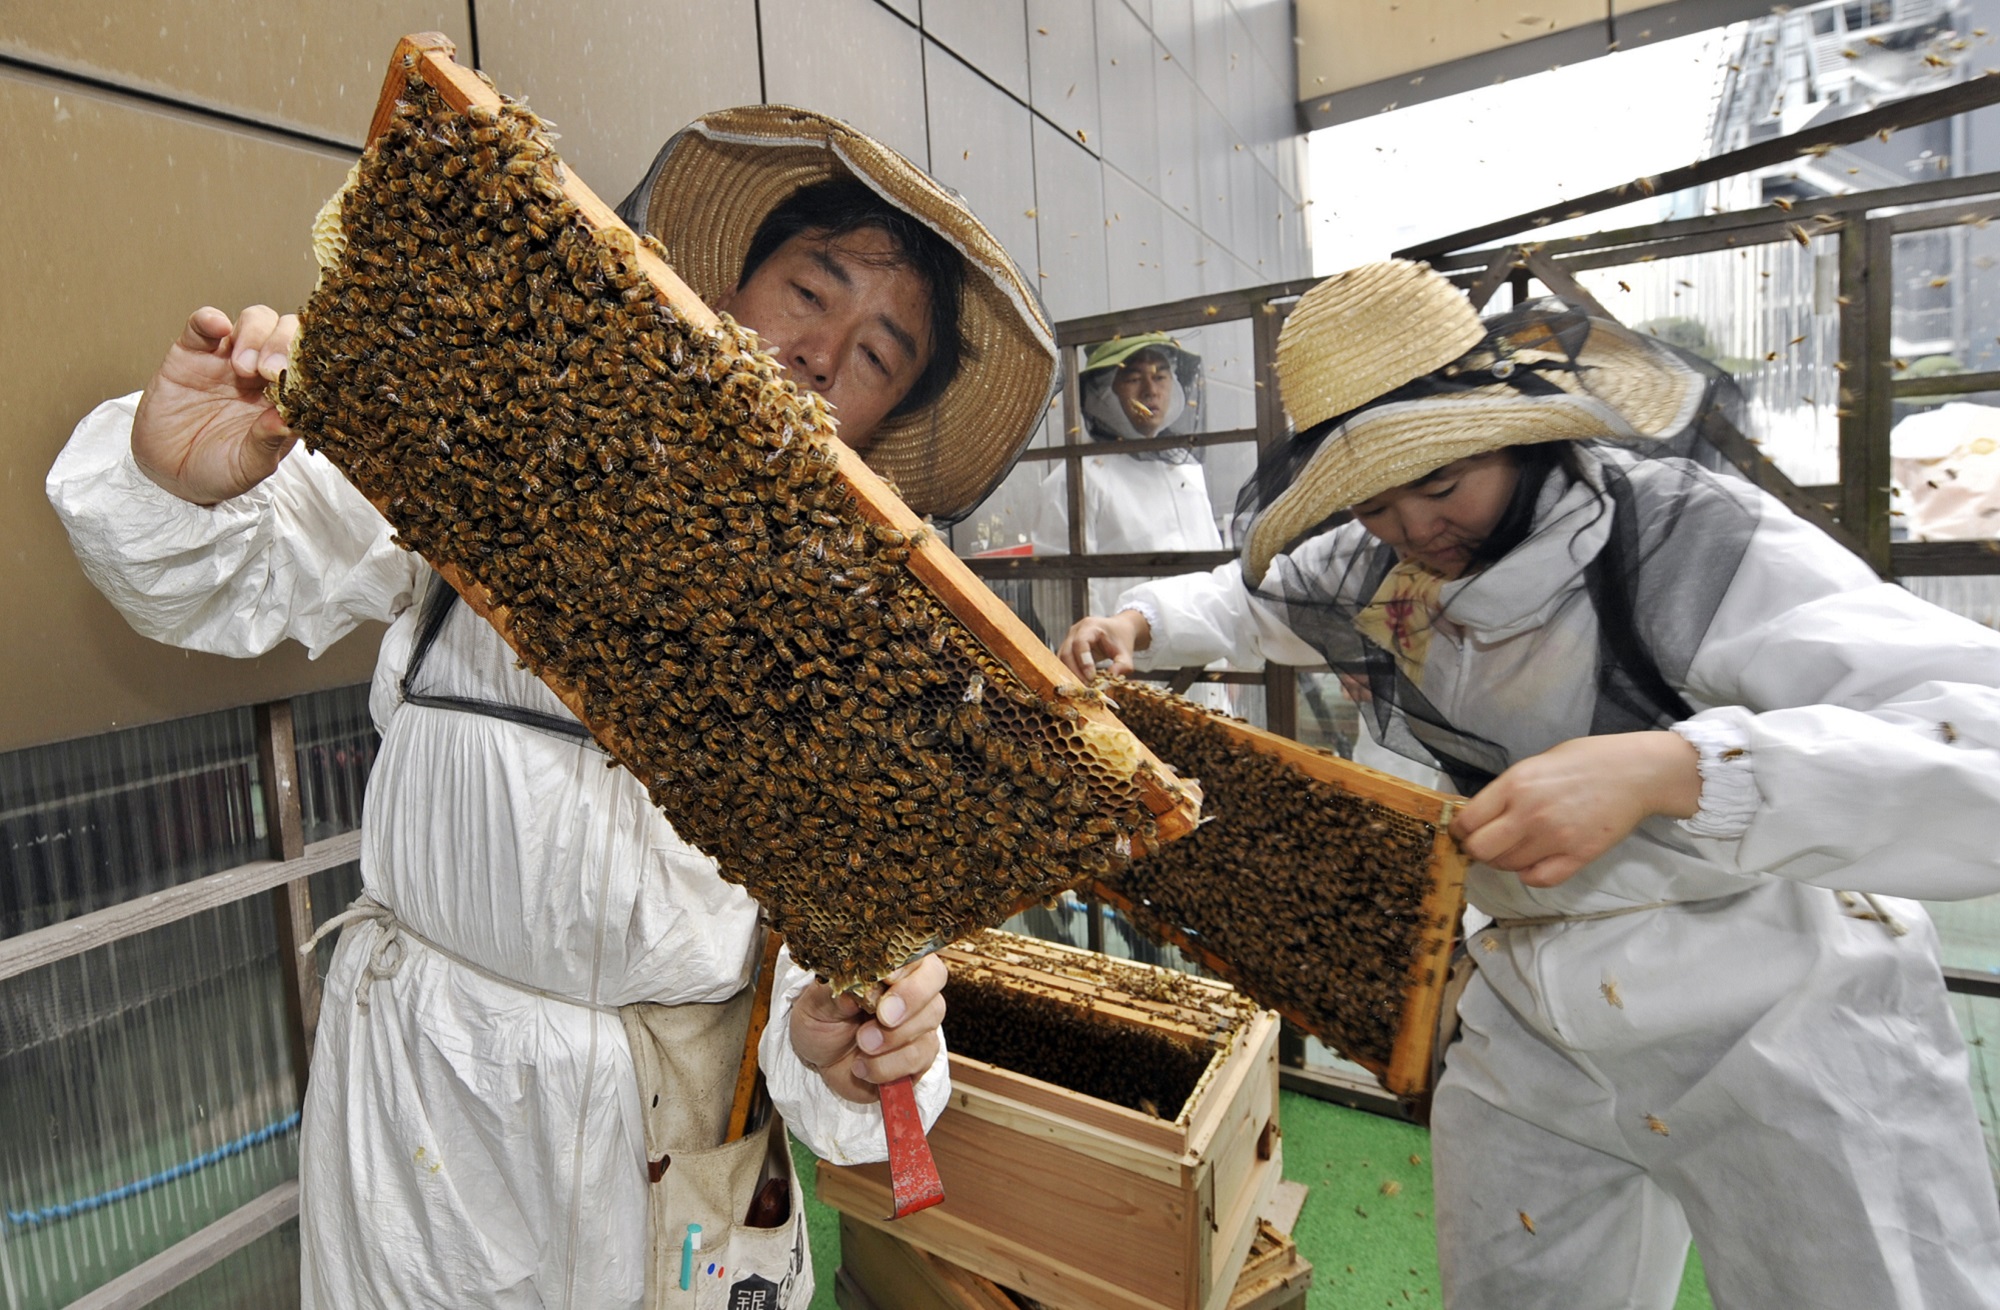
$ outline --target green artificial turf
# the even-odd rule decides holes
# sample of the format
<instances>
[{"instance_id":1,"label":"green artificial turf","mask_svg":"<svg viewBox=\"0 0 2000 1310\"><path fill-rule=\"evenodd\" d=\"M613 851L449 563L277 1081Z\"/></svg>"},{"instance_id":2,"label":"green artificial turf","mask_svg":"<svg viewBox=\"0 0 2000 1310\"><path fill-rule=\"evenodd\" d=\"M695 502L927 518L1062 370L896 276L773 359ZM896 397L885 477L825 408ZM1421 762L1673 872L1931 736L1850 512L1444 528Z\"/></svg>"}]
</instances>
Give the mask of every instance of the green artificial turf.
<instances>
[{"instance_id":1,"label":"green artificial turf","mask_svg":"<svg viewBox=\"0 0 2000 1310\"><path fill-rule=\"evenodd\" d=\"M1315 1271L1309 1304L1317 1310L1338 1310L1378 1306L1440 1306L1427 1131L1408 1124L1284 1092L1281 1106L1286 1178L1306 1184L1310 1191L1292 1234ZM806 1184L808 1221L817 1287L811 1310L834 1310L833 1286L838 1260L837 1214L816 1200L812 1157L794 1142L794 1153ZM1696 1258L1692 1253L1675 1310L1713 1310Z\"/></svg>"}]
</instances>

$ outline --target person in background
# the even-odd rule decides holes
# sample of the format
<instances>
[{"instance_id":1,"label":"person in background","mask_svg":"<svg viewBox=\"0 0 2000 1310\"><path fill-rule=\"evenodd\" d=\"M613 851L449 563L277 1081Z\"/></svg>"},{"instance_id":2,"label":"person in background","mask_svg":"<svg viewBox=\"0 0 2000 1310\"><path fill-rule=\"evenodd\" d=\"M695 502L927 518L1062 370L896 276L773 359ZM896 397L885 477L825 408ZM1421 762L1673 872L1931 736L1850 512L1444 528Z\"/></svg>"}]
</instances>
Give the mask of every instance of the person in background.
<instances>
[{"instance_id":1,"label":"person in background","mask_svg":"<svg viewBox=\"0 0 2000 1310\"><path fill-rule=\"evenodd\" d=\"M264 394L286 365L297 321L258 305L232 318L210 307L192 314L144 393L107 402L83 420L47 478L47 490L90 577L143 634L189 648L253 657L289 637L319 652L364 621L388 621L370 697L383 744L367 788L361 866L366 895L347 915L329 973L304 1113L301 1159L302 1300L306 1306L627 1306L669 1304L687 1222L704 1223L703 1253L754 1303L802 1308L814 1290L795 1180L786 1228L763 1232L745 1223L769 1171L791 1178L781 1132L723 1143L759 956L756 904L674 833L635 777L613 769L563 705L417 556L398 549L389 526L325 459L298 448ZM1045 409L1055 370L1054 340L1028 284L965 205L900 156L834 119L758 105L704 116L669 142L620 214L659 238L696 294L758 332L794 382L832 402L842 438L900 484L913 508L946 519L967 512L1005 472ZM776 1111L815 1153L839 1163L881 1158L886 1150L875 1085L912 1074L927 1123L949 1094L939 1030L945 969L934 957L894 975L872 1018L781 957L760 1059Z\"/></svg>"},{"instance_id":2,"label":"person in background","mask_svg":"<svg viewBox=\"0 0 2000 1310\"><path fill-rule=\"evenodd\" d=\"M1089 351L1078 380L1085 432L1104 449L1083 458L1084 550L1094 554L1218 550L1222 541L1198 449L1188 444L1133 450L1121 449L1121 443L1192 435L1200 430L1201 359L1164 333L1155 332L1098 344ZM1067 553L1070 547L1066 472L1060 464L1043 480L1040 507L1031 536L1038 553ZM1098 613L1136 580L1127 578L1095 578L1088 585L1089 612Z\"/></svg>"},{"instance_id":3,"label":"person in background","mask_svg":"<svg viewBox=\"0 0 2000 1310\"><path fill-rule=\"evenodd\" d=\"M1139 587L1071 630L1060 651L1072 669L1253 659L1327 663L1360 689L1367 729L1384 744L1442 770L1467 800L1451 825L1470 863L1466 894L1491 920L1469 943L1476 968L1431 1109L1439 1246L1446 1304L1463 1310L1673 1305L1692 1235L1718 1306L1968 1310L2000 1306L2000 1211L1928 917L1912 897L1961 900L2000 892L2000 634L1914 599L1749 483L1671 454L1734 394L1727 379L1672 348L1553 300L1482 321L1454 286L1424 266L1391 260L1330 278L1303 297L1280 335L1277 368L1298 436L1266 461L1240 562Z\"/></svg>"}]
</instances>

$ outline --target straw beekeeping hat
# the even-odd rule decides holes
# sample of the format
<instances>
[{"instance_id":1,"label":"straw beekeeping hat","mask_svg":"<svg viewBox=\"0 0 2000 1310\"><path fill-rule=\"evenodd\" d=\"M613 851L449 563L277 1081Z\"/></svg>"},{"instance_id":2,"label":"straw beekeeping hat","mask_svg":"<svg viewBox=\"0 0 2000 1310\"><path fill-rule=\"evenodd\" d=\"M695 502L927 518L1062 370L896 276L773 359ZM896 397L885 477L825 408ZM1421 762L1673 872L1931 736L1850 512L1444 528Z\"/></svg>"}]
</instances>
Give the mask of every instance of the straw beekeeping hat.
<instances>
[{"instance_id":1,"label":"straw beekeeping hat","mask_svg":"<svg viewBox=\"0 0 2000 1310\"><path fill-rule=\"evenodd\" d=\"M1557 301L1540 301L1484 322L1450 281L1421 264L1395 260L1358 267L1320 283L1301 297L1280 334L1276 361L1283 399L1303 440L1324 424L1335 424L1258 513L1245 537L1244 572L1256 584L1276 554L1331 515L1469 456L1526 444L1602 438L1660 441L1682 434L1702 411L1712 380L1676 351L1607 319L1590 317Z\"/></svg>"},{"instance_id":2,"label":"straw beekeeping hat","mask_svg":"<svg viewBox=\"0 0 2000 1310\"><path fill-rule=\"evenodd\" d=\"M967 346L966 364L934 406L884 421L866 455L870 466L896 483L904 499L918 512L948 522L972 510L1005 475L1046 410L1055 382L1058 356L1052 331L1032 290L1006 252L958 196L891 149L837 120L811 111L769 104L718 111L696 120L670 140L621 212L630 222L635 217L668 248L670 264L697 294L710 303L736 286L750 242L763 218L802 186L851 175L943 237L967 262L960 326Z\"/></svg>"}]
</instances>

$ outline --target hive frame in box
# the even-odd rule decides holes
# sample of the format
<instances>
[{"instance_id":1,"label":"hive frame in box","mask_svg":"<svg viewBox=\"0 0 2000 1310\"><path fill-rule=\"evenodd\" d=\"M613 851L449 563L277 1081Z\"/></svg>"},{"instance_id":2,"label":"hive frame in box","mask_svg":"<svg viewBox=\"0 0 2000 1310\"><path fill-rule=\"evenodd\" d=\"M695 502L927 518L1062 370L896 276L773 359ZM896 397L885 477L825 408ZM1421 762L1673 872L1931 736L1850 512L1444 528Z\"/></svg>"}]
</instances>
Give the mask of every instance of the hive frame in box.
<instances>
[{"instance_id":1,"label":"hive frame in box","mask_svg":"<svg viewBox=\"0 0 2000 1310\"><path fill-rule=\"evenodd\" d=\"M1420 909L1420 940L1388 1062L1350 1056L1376 1075L1392 1094L1419 1101L1432 1091L1439 1024L1465 900L1464 891L1465 857L1446 830L1463 799L1430 789L1190 704L1175 709L1236 738L1245 747L1268 754L1305 777L1399 812L1435 828L1428 890ZM1185 931L1167 931L1172 943L1222 978L1236 980L1241 972ZM1093 893L1128 914L1137 913L1131 900L1113 882L1094 881ZM1307 1033L1319 1036L1316 1023L1290 1006L1274 1006L1285 1019Z\"/></svg>"},{"instance_id":2,"label":"hive frame in box","mask_svg":"<svg viewBox=\"0 0 2000 1310\"><path fill-rule=\"evenodd\" d=\"M1282 1141L1278 1127L1277 1014L1251 1007L1201 1079L1178 1120L1170 1122L951 1053L952 1100L930 1133L933 1150L954 1185L949 1203L895 1222L895 1238L1061 1310L1224 1310L1282 1175ZM1003 939L1013 958L994 965L989 956L951 947L943 953L957 977L978 969L1089 992L1071 973L1102 969L1106 956L1006 933L987 933L985 940ZM889 1188L883 1165L835 1166L819 1165L818 1197L855 1222L882 1229ZM1191 1027L1159 1005L1106 983L1091 1008L1180 1037ZM1235 999L1227 985L1125 960L1117 967L1167 976L1179 986Z\"/></svg>"},{"instance_id":3,"label":"hive frame in box","mask_svg":"<svg viewBox=\"0 0 2000 1310\"><path fill-rule=\"evenodd\" d=\"M1066 698L1082 727L1125 738L1136 750L1138 762L1134 777L1143 804L1153 818L1157 843L1166 843L1193 830L1199 807L1199 788L1180 782L1115 719L1032 633L845 443L833 438L827 443L838 459L838 472L854 495L856 512L867 522L907 533L911 548L906 567L991 656L1009 669L1044 702ZM455 44L438 32L404 36L394 51L367 137L371 146L388 130L412 74L419 76L449 107L463 113L475 106L497 111L503 103L499 94L474 73L455 62ZM721 320L656 253L642 244L611 208L571 170L564 169L559 184L590 229L630 235L634 261L672 311L697 329L714 330ZM520 654L506 606L495 603L482 585L451 564L431 561L439 575ZM543 680L580 721L590 727L616 759L622 756L616 734L597 727L576 690L547 677ZM389 506L376 505L389 518ZM1144 849L1135 838L1133 852Z\"/></svg>"}]
</instances>

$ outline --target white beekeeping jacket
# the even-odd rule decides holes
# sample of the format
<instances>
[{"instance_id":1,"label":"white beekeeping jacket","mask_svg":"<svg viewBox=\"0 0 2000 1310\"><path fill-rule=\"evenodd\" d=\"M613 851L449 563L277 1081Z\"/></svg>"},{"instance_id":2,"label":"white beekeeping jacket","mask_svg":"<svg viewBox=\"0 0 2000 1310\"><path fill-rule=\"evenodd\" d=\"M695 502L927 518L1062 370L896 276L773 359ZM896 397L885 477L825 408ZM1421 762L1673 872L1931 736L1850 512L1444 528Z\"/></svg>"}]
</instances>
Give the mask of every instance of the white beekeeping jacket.
<instances>
[{"instance_id":1,"label":"white beekeeping jacket","mask_svg":"<svg viewBox=\"0 0 2000 1310\"><path fill-rule=\"evenodd\" d=\"M1221 549L1222 543L1201 463L1175 463L1110 453L1084 456L1084 545L1089 554L1110 554ZM1064 554L1069 552L1066 471L1058 466L1043 482L1043 496L1030 538L1039 554ZM1136 579L1099 578L1090 580L1088 591L1091 614L1103 614Z\"/></svg>"},{"instance_id":2,"label":"white beekeeping jacket","mask_svg":"<svg viewBox=\"0 0 2000 1310\"><path fill-rule=\"evenodd\" d=\"M337 954L324 1006L353 1008L323 1023L301 1145L308 1296L327 1303L637 1305L644 1286L646 1176L636 1083L617 1005L718 1002L742 990L751 973L755 903L704 855L680 841L636 780L589 744L479 714L404 703L398 694L430 570L328 462L297 447L265 484L211 509L186 504L149 482L129 456L136 395L103 404L80 424L46 482L86 572L139 631L162 642L234 656L257 656L290 637L318 653L366 620L390 621L371 688L371 713L384 738L366 794L361 865L365 888L430 948L406 942L390 976L370 982L363 967L385 963L359 947ZM791 1004L810 977L782 957L761 1058L776 1108L813 1152L838 1163L884 1158L880 1110L843 1101L799 1061L787 1038ZM567 716L554 694L524 671L491 628L460 607L425 663L426 690ZM949 1099L943 1052L917 1089L927 1124ZM363 922L347 929L364 946L377 929Z\"/></svg>"},{"instance_id":3,"label":"white beekeeping jacket","mask_svg":"<svg viewBox=\"0 0 2000 1310\"><path fill-rule=\"evenodd\" d=\"M1731 482L1735 494L1763 500L1747 552L1679 689L1705 721L1737 734L1748 752L1756 799L1733 839L1695 837L1671 820L1655 818L1560 887L1530 889L1512 875L1475 865L1468 873L1468 898L1483 912L1507 916L1589 913L1664 900L1710 900L1780 877L1840 889L1936 899L1976 898L2000 887L2000 634L1927 604L1886 583L1816 529L1749 485ZM1423 672L1421 691L1455 726L1500 744L1517 760L1588 732L1596 696L1597 620L1576 570L1557 561L1593 553L1562 534L1540 534L1479 575L1479 587L1453 599L1463 581L1445 586L1446 611L1458 626L1435 633ZM1158 668L1221 659L1310 663L1318 654L1245 587L1237 563L1134 589L1160 616L1143 660ZM1304 574L1330 571L1370 539L1352 522L1305 543L1288 558ZM1589 490L1576 484L1546 515L1570 514ZM1609 534L1605 517L1575 512L1581 534Z\"/></svg>"}]
</instances>

